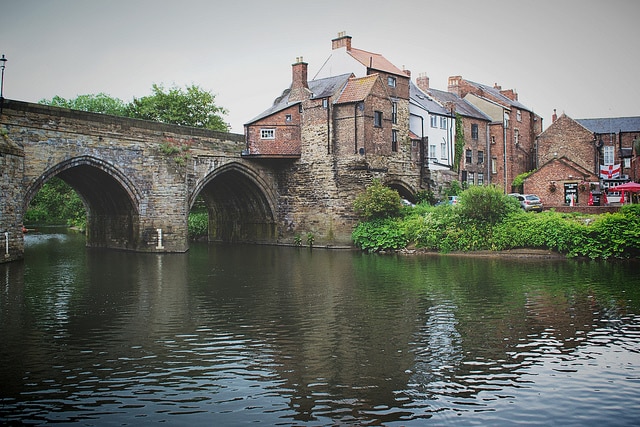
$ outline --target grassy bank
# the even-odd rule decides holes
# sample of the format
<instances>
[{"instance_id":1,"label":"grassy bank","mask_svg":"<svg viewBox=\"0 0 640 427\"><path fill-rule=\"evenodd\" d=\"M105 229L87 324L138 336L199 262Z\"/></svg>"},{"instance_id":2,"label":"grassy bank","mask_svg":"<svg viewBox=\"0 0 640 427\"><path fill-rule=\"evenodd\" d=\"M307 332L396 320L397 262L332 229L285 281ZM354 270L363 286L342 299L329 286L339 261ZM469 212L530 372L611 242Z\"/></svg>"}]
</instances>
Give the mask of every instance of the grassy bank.
<instances>
[{"instance_id":1,"label":"grassy bank","mask_svg":"<svg viewBox=\"0 0 640 427\"><path fill-rule=\"evenodd\" d=\"M627 258L640 258L640 205L624 205L619 212L596 215L569 214L547 211L537 214L522 211L514 200L491 187L473 187L461 193L459 205L454 205L402 207L397 214L363 218L352 234L354 243L365 251L395 250L412 247L442 252L465 251L498 251L521 248L544 249L565 254L569 257L586 257L594 259Z\"/></svg>"}]
</instances>

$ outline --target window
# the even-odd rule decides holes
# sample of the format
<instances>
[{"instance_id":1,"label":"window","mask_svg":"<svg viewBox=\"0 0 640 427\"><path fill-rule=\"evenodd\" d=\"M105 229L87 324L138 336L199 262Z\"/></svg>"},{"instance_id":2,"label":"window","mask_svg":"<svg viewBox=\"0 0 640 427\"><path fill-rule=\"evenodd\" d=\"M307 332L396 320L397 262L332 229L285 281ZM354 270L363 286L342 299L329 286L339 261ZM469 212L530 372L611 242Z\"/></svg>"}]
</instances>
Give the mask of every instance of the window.
<instances>
[{"instance_id":1,"label":"window","mask_svg":"<svg viewBox=\"0 0 640 427\"><path fill-rule=\"evenodd\" d=\"M397 124L397 102L393 102L392 105L392 122L393 124Z\"/></svg>"},{"instance_id":2,"label":"window","mask_svg":"<svg viewBox=\"0 0 640 427\"><path fill-rule=\"evenodd\" d=\"M614 146L605 146L603 147L604 159L604 165L613 165L614 163Z\"/></svg>"},{"instance_id":3,"label":"window","mask_svg":"<svg viewBox=\"0 0 640 427\"><path fill-rule=\"evenodd\" d=\"M429 148L429 156L431 159L435 159L436 157L436 146L434 145L430 145Z\"/></svg>"},{"instance_id":4,"label":"window","mask_svg":"<svg viewBox=\"0 0 640 427\"><path fill-rule=\"evenodd\" d=\"M291 122L292 120L292 115L290 114L286 114L285 117L285 121L287 122Z\"/></svg>"},{"instance_id":5,"label":"window","mask_svg":"<svg viewBox=\"0 0 640 427\"><path fill-rule=\"evenodd\" d=\"M446 129L447 127L447 118L445 117L440 117L440 128L442 129Z\"/></svg>"},{"instance_id":6,"label":"window","mask_svg":"<svg viewBox=\"0 0 640 427\"><path fill-rule=\"evenodd\" d=\"M474 172L468 172L467 177L467 182L469 185L473 185L475 182L474 183L475 176Z\"/></svg>"},{"instance_id":7,"label":"window","mask_svg":"<svg viewBox=\"0 0 640 427\"><path fill-rule=\"evenodd\" d=\"M323 108L326 109L328 108L328 98L323 98L322 103Z\"/></svg>"},{"instance_id":8,"label":"window","mask_svg":"<svg viewBox=\"0 0 640 427\"><path fill-rule=\"evenodd\" d=\"M491 144L495 144L496 143L495 136L492 135L491 138Z\"/></svg>"},{"instance_id":9,"label":"window","mask_svg":"<svg viewBox=\"0 0 640 427\"><path fill-rule=\"evenodd\" d=\"M471 136L473 140L478 140L478 124L472 124L471 127Z\"/></svg>"},{"instance_id":10,"label":"window","mask_svg":"<svg viewBox=\"0 0 640 427\"><path fill-rule=\"evenodd\" d=\"M436 128L437 126L437 117L432 115L430 117L430 125L432 128Z\"/></svg>"},{"instance_id":11,"label":"window","mask_svg":"<svg viewBox=\"0 0 640 427\"><path fill-rule=\"evenodd\" d=\"M478 151L478 164L483 164L484 162L484 152L482 151Z\"/></svg>"},{"instance_id":12,"label":"window","mask_svg":"<svg viewBox=\"0 0 640 427\"><path fill-rule=\"evenodd\" d=\"M389 76L388 79L388 86L394 88L396 87L396 78L392 76Z\"/></svg>"},{"instance_id":13,"label":"window","mask_svg":"<svg viewBox=\"0 0 640 427\"><path fill-rule=\"evenodd\" d=\"M260 132L260 138L263 139L275 139L275 129L261 129Z\"/></svg>"},{"instance_id":14,"label":"window","mask_svg":"<svg viewBox=\"0 0 640 427\"><path fill-rule=\"evenodd\" d=\"M394 129L392 131L392 150L393 152L397 152L398 150L397 144L398 140L398 131Z\"/></svg>"},{"instance_id":15,"label":"window","mask_svg":"<svg viewBox=\"0 0 640 427\"><path fill-rule=\"evenodd\" d=\"M477 180L477 184L480 185L484 185L484 174L482 173L478 173Z\"/></svg>"},{"instance_id":16,"label":"window","mask_svg":"<svg viewBox=\"0 0 640 427\"><path fill-rule=\"evenodd\" d=\"M516 112L516 117L518 122L521 122L522 121L522 117L521 112L522 111L518 110Z\"/></svg>"},{"instance_id":17,"label":"window","mask_svg":"<svg viewBox=\"0 0 640 427\"><path fill-rule=\"evenodd\" d=\"M518 145L519 143L519 131L518 129L514 129L514 144Z\"/></svg>"},{"instance_id":18,"label":"window","mask_svg":"<svg viewBox=\"0 0 640 427\"><path fill-rule=\"evenodd\" d=\"M496 158L492 158L491 161L491 172L492 174L496 174L497 172L497 160Z\"/></svg>"},{"instance_id":19,"label":"window","mask_svg":"<svg viewBox=\"0 0 640 427\"><path fill-rule=\"evenodd\" d=\"M380 111L375 111L374 114L374 126L377 127L382 127L382 112Z\"/></svg>"},{"instance_id":20,"label":"window","mask_svg":"<svg viewBox=\"0 0 640 427\"><path fill-rule=\"evenodd\" d=\"M301 102L299 105L299 113L303 113L303 108Z\"/></svg>"},{"instance_id":21,"label":"window","mask_svg":"<svg viewBox=\"0 0 640 427\"><path fill-rule=\"evenodd\" d=\"M467 149L465 152L465 160L466 164L471 164L472 162L472 151L471 149Z\"/></svg>"},{"instance_id":22,"label":"window","mask_svg":"<svg viewBox=\"0 0 640 427\"><path fill-rule=\"evenodd\" d=\"M447 153L447 145L444 141L442 144L441 142L441 159L445 160L448 158Z\"/></svg>"},{"instance_id":23,"label":"window","mask_svg":"<svg viewBox=\"0 0 640 427\"><path fill-rule=\"evenodd\" d=\"M505 111L504 114L504 126L505 128L509 128L509 113Z\"/></svg>"}]
</instances>

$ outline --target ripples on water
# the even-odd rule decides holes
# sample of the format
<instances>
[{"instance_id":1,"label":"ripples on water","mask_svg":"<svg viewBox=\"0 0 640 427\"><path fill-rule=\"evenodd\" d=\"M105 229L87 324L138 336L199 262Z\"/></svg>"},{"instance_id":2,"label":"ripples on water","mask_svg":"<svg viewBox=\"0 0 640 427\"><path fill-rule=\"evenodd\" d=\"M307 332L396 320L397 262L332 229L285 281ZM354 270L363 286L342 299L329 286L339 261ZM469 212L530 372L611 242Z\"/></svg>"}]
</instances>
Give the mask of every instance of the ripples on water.
<instances>
[{"instance_id":1,"label":"ripples on water","mask_svg":"<svg viewBox=\"0 0 640 427\"><path fill-rule=\"evenodd\" d=\"M640 416L640 304L637 265L567 261L506 261L441 257L401 257L290 248L194 246L188 255L161 255L86 250L72 236L64 235L29 236L25 262L0 265L3 281L0 303L0 381L0 420L36 423L63 423L128 425L160 422L183 425L242 425L259 421L267 425L511 425L515 423L570 425L633 425Z\"/></svg>"}]
</instances>

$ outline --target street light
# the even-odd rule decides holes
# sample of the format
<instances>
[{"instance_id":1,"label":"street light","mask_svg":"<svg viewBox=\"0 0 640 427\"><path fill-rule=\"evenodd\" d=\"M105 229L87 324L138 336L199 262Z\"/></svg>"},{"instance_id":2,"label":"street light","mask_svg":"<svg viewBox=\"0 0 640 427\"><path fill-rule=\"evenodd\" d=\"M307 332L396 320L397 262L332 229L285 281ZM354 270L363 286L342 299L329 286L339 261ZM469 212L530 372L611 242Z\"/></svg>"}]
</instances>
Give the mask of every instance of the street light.
<instances>
[{"instance_id":1,"label":"street light","mask_svg":"<svg viewBox=\"0 0 640 427\"><path fill-rule=\"evenodd\" d=\"M0 67L1 71L0 84L0 114L1 116L2 112L4 101L3 91L4 79L4 72L7 60L4 54L3 53L0 59Z\"/></svg>"}]
</instances>

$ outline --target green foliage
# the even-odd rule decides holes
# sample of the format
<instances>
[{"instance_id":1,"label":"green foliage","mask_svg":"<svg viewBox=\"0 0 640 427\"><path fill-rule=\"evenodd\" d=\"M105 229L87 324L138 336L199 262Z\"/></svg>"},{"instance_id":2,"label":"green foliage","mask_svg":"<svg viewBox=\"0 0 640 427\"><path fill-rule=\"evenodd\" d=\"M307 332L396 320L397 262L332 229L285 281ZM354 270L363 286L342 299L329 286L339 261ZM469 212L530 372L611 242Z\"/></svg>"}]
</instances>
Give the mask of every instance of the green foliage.
<instances>
[{"instance_id":1,"label":"green foliage","mask_svg":"<svg viewBox=\"0 0 640 427\"><path fill-rule=\"evenodd\" d=\"M313 247L314 241L315 241L315 237L313 233L309 232L306 236L307 243L309 247Z\"/></svg>"},{"instance_id":2,"label":"green foliage","mask_svg":"<svg viewBox=\"0 0 640 427\"><path fill-rule=\"evenodd\" d=\"M380 181L376 179L370 186L365 189L365 192L357 196L354 202L354 209L358 215L367 221L382 218L396 217L400 215L402 208L401 198L398 192L382 185Z\"/></svg>"},{"instance_id":3,"label":"green foliage","mask_svg":"<svg viewBox=\"0 0 640 427\"><path fill-rule=\"evenodd\" d=\"M86 226L86 210L84 204L74 189L61 179L54 177L44 184L31 201L24 218L24 222L28 224L41 224L58 225L62 224L74 226L84 229Z\"/></svg>"},{"instance_id":4,"label":"green foliage","mask_svg":"<svg viewBox=\"0 0 640 427\"><path fill-rule=\"evenodd\" d=\"M224 122L222 116L228 112L215 104L215 95L202 89L195 85L187 86L185 90L174 86L166 90L162 85L152 84L152 95L134 99L127 107L127 113L130 117L186 126L201 127L226 132L230 129L228 124Z\"/></svg>"},{"instance_id":5,"label":"green foliage","mask_svg":"<svg viewBox=\"0 0 640 427\"><path fill-rule=\"evenodd\" d=\"M523 185L526 178L527 178L536 171L535 169L530 171L522 173L515 177L513 181L512 182L512 188L516 189L516 191L521 192L523 191Z\"/></svg>"},{"instance_id":6,"label":"green foliage","mask_svg":"<svg viewBox=\"0 0 640 427\"><path fill-rule=\"evenodd\" d=\"M55 106L84 111L121 116L127 116L127 106L122 100L115 98L103 93L91 94L80 95L73 99L66 99L59 96L55 96L50 100L44 99L40 100L40 104Z\"/></svg>"},{"instance_id":7,"label":"green foliage","mask_svg":"<svg viewBox=\"0 0 640 427\"><path fill-rule=\"evenodd\" d=\"M415 197L417 204L427 204L432 205L436 203L436 199L434 193L430 190L421 190L416 193Z\"/></svg>"},{"instance_id":8,"label":"green foliage","mask_svg":"<svg viewBox=\"0 0 640 427\"><path fill-rule=\"evenodd\" d=\"M369 222L362 222L357 225L352 234L352 238L355 244L363 250L371 252L375 252L383 250L392 250L404 248L407 243L407 239L403 231L397 218L379 218Z\"/></svg>"},{"instance_id":9,"label":"green foliage","mask_svg":"<svg viewBox=\"0 0 640 427\"><path fill-rule=\"evenodd\" d=\"M464 129L462 116L458 113L456 113L455 118L455 125L456 131L454 155L454 159L453 168L455 171L459 171L460 164L464 149L465 142L464 137Z\"/></svg>"},{"instance_id":10,"label":"green foliage","mask_svg":"<svg viewBox=\"0 0 640 427\"><path fill-rule=\"evenodd\" d=\"M461 210L461 215L476 222L495 224L503 218L510 212L518 208L514 198L504 195L501 190L492 185L486 186L472 186L460 194L459 206Z\"/></svg>"},{"instance_id":11,"label":"green foliage","mask_svg":"<svg viewBox=\"0 0 640 427\"><path fill-rule=\"evenodd\" d=\"M194 240L208 236L208 214L205 210L204 212L200 211L195 212L193 211L189 213L188 220L188 235L191 240Z\"/></svg>"},{"instance_id":12,"label":"green foliage","mask_svg":"<svg viewBox=\"0 0 640 427\"><path fill-rule=\"evenodd\" d=\"M451 182L449 187L442 189L442 192L445 197L445 199L450 196L458 196L463 190L463 188L460 182L456 180L455 180Z\"/></svg>"}]
</instances>

